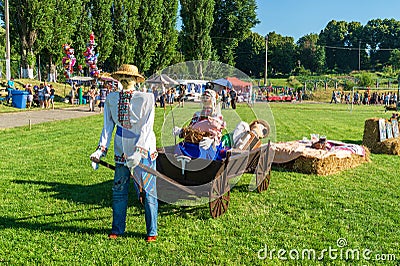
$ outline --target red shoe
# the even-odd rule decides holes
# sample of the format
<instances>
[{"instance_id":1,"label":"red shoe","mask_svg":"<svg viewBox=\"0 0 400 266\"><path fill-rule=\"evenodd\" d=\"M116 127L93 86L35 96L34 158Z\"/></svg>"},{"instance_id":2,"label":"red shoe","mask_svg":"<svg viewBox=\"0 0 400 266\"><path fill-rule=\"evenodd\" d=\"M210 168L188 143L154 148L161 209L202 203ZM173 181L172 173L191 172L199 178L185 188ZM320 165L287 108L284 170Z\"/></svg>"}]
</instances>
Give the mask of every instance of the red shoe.
<instances>
[{"instance_id":1,"label":"red shoe","mask_svg":"<svg viewBox=\"0 0 400 266\"><path fill-rule=\"evenodd\" d=\"M113 233L110 233L108 236L109 239L117 239L118 237L118 235Z\"/></svg>"},{"instance_id":2,"label":"red shoe","mask_svg":"<svg viewBox=\"0 0 400 266\"><path fill-rule=\"evenodd\" d=\"M146 242L155 242L157 237L158 236L147 236L146 238Z\"/></svg>"}]
</instances>

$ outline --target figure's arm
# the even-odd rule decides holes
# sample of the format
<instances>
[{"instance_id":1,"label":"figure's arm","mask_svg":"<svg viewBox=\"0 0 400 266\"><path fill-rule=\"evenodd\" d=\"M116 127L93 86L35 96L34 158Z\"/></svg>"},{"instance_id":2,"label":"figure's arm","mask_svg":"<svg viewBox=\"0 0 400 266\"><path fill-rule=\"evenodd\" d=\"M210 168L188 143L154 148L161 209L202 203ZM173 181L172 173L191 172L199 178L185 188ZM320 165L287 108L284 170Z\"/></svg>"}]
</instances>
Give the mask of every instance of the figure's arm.
<instances>
[{"instance_id":1,"label":"figure's arm","mask_svg":"<svg viewBox=\"0 0 400 266\"><path fill-rule=\"evenodd\" d=\"M143 95L143 99L139 113L134 113L135 116L137 116L138 120L132 127L137 127L141 130L133 130L140 133L135 145L133 145L132 139L123 139L124 151L126 158L126 165L130 170L133 174L133 169L137 166L142 158L147 158L149 150L147 149L152 145L149 141L149 136L154 134L153 130L155 113L154 104L154 97L147 93ZM132 104L136 104L133 101Z\"/></svg>"},{"instance_id":2,"label":"figure's arm","mask_svg":"<svg viewBox=\"0 0 400 266\"><path fill-rule=\"evenodd\" d=\"M154 134L153 131L155 113L154 102L154 97L152 97L152 95L146 93L145 95L145 99L143 102L141 113L141 117L139 119L140 122L138 124L133 126L140 126L140 132L138 140L136 144L136 151L140 151L141 152L143 157L147 157L148 156L147 152L149 151L147 149L148 143L145 142L150 134Z\"/></svg>"},{"instance_id":3,"label":"figure's arm","mask_svg":"<svg viewBox=\"0 0 400 266\"><path fill-rule=\"evenodd\" d=\"M95 162L100 160L101 157L105 157L107 153L110 142L112 138L112 133L114 129L115 124L112 118L110 108L108 104L105 104L104 111L103 127L98 146L96 150L90 157L91 160ZM98 166L96 162L95 164L92 164L93 168L97 169Z\"/></svg>"}]
</instances>

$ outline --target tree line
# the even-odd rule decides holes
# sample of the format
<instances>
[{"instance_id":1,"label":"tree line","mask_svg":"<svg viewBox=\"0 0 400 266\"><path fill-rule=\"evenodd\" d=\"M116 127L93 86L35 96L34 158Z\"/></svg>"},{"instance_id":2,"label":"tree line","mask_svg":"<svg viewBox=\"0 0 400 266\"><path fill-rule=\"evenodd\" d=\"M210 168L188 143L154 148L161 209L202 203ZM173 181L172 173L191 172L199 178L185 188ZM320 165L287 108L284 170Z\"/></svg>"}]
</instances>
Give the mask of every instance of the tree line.
<instances>
[{"instance_id":1,"label":"tree line","mask_svg":"<svg viewBox=\"0 0 400 266\"><path fill-rule=\"evenodd\" d=\"M40 63L47 71L54 64L60 68L63 55L62 45L68 42L74 49L78 65L85 65L83 56L91 31L95 34L96 38L99 67L104 71L111 72L123 63L134 63L144 75L149 75L175 63L194 60L208 60L219 61L236 67L253 78L260 78L264 76L266 45L266 37L252 31L253 27L259 23L255 0L72 0L14 0L9 2L11 49L12 58L20 63L26 77ZM280 35L274 32L268 33L268 76L293 75L304 73L343 73L355 70L379 70L390 68L394 71L400 68L400 22L393 19L373 19L363 26L360 22L330 21L319 34L313 33L305 35L295 42L293 37ZM4 0L3 0L1 14L4 22ZM180 18L181 28L176 27Z\"/></svg>"}]
</instances>

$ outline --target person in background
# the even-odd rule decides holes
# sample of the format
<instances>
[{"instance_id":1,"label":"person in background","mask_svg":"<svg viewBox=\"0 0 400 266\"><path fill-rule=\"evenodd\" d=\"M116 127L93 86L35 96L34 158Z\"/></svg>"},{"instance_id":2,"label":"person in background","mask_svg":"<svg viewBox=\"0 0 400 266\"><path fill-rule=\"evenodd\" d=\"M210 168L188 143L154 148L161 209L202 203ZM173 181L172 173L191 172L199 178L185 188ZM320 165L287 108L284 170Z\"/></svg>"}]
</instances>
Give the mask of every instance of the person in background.
<instances>
[{"instance_id":1,"label":"person in background","mask_svg":"<svg viewBox=\"0 0 400 266\"><path fill-rule=\"evenodd\" d=\"M100 159L106 155L115 127L116 127L114 138L114 150L115 166L113 190L113 217L111 233L107 236L111 239L116 239L125 233L128 202L129 185L132 176L135 181L135 188L140 200L144 204L146 229L147 232L145 240L148 242L156 241L157 233L158 206L156 184L156 176L146 172L140 167L138 167L139 163L156 170L156 162L157 154L155 133L153 132L155 112L154 101L154 96L150 93L136 91L135 85L139 82L143 82L145 79L138 71L137 67L133 65L122 65L117 71L112 74L112 77L120 81L123 86L123 90L110 93L106 99L104 110L104 123L97 150L90 156L93 168L97 170Z\"/></svg>"},{"instance_id":2,"label":"person in background","mask_svg":"<svg viewBox=\"0 0 400 266\"><path fill-rule=\"evenodd\" d=\"M55 94L55 90L52 84L50 84L49 89L50 87L50 91L49 104L50 104L52 109L54 109L54 102Z\"/></svg>"},{"instance_id":3,"label":"person in background","mask_svg":"<svg viewBox=\"0 0 400 266\"><path fill-rule=\"evenodd\" d=\"M16 89L15 88L14 78L11 78L11 79L7 81L7 98L6 96L7 104L11 103L10 102L10 100L12 96L12 90Z\"/></svg>"},{"instance_id":4,"label":"person in background","mask_svg":"<svg viewBox=\"0 0 400 266\"><path fill-rule=\"evenodd\" d=\"M236 109L237 94L235 90L232 88L229 93L231 99L231 103L232 109Z\"/></svg>"},{"instance_id":5,"label":"person in background","mask_svg":"<svg viewBox=\"0 0 400 266\"><path fill-rule=\"evenodd\" d=\"M45 108L45 96L44 85L45 84L41 83L38 90L38 94L40 106L41 108Z\"/></svg>"},{"instance_id":6,"label":"person in background","mask_svg":"<svg viewBox=\"0 0 400 266\"><path fill-rule=\"evenodd\" d=\"M83 89L81 84L78 88L78 94L79 104L80 106L83 102Z\"/></svg>"},{"instance_id":7,"label":"person in background","mask_svg":"<svg viewBox=\"0 0 400 266\"><path fill-rule=\"evenodd\" d=\"M336 105L337 101L336 92L334 91L332 91L332 95L330 103L331 105L333 101Z\"/></svg>"},{"instance_id":8,"label":"person in background","mask_svg":"<svg viewBox=\"0 0 400 266\"><path fill-rule=\"evenodd\" d=\"M26 108L31 108L33 103L33 89L31 84L27 84L26 87L25 91L28 92L27 99Z\"/></svg>"},{"instance_id":9,"label":"person in background","mask_svg":"<svg viewBox=\"0 0 400 266\"><path fill-rule=\"evenodd\" d=\"M76 88L76 82L73 82L71 87L70 96L70 101L73 106L75 104Z\"/></svg>"},{"instance_id":10,"label":"person in background","mask_svg":"<svg viewBox=\"0 0 400 266\"><path fill-rule=\"evenodd\" d=\"M99 106L101 114L102 113L104 108L105 101L109 91L109 89L108 89L106 84L102 84L101 86L100 84L100 101Z\"/></svg>"},{"instance_id":11,"label":"person in background","mask_svg":"<svg viewBox=\"0 0 400 266\"><path fill-rule=\"evenodd\" d=\"M92 85L89 90L88 93L89 107L89 111L95 112L95 103L97 94L95 85Z\"/></svg>"},{"instance_id":12,"label":"person in background","mask_svg":"<svg viewBox=\"0 0 400 266\"><path fill-rule=\"evenodd\" d=\"M256 90L253 89L252 91L251 98L251 105L254 107L256 100L257 95Z\"/></svg>"},{"instance_id":13,"label":"person in background","mask_svg":"<svg viewBox=\"0 0 400 266\"><path fill-rule=\"evenodd\" d=\"M153 87L152 89L154 97L155 105L155 107L157 107L157 103L158 95L159 94L158 91L157 87Z\"/></svg>"},{"instance_id":14,"label":"person in background","mask_svg":"<svg viewBox=\"0 0 400 266\"><path fill-rule=\"evenodd\" d=\"M44 94L45 98L44 105L45 103L45 108L49 108L50 106L50 87L48 86L46 81L44 81Z\"/></svg>"},{"instance_id":15,"label":"person in background","mask_svg":"<svg viewBox=\"0 0 400 266\"><path fill-rule=\"evenodd\" d=\"M38 107L40 107L39 94L39 88L36 84L33 88L33 104L34 104Z\"/></svg>"},{"instance_id":16,"label":"person in background","mask_svg":"<svg viewBox=\"0 0 400 266\"><path fill-rule=\"evenodd\" d=\"M165 92L161 92L160 99L160 106L162 109L163 107L165 111L166 105L165 107L166 96Z\"/></svg>"},{"instance_id":17,"label":"person in background","mask_svg":"<svg viewBox=\"0 0 400 266\"><path fill-rule=\"evenodd\" d=\"M183 109L184 105L184 100L186 93L186 89L184 85L180 85L180 89L179 91L180 93L178 97L178 103L179 101L178 107L182 107Z\"/></svg>"}]
</instances>

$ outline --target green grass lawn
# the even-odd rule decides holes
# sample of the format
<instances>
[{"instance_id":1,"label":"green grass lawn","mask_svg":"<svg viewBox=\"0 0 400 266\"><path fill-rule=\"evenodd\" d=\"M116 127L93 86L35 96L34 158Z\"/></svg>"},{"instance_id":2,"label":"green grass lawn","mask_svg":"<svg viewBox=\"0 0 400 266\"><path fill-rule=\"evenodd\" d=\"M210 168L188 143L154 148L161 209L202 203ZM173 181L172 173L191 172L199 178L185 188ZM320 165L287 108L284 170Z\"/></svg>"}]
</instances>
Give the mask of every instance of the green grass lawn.
<instances>
[{"instance_id":1,"label":"green grass lawn","mask_svg":"<svg viewBox=\"0 0 400 266\"><path fill-rule=\"evenodd\" d=\"M37 264L42 265L263 265L341 265L349 263L353 265L375 265L381 262L374 259L377 254L396 254L396 260L384 262L393 265L400 263L400 197L399 156L371 155L372 162L338 174L325 177L301 174L273 168L270 187L263 193L249 192L247 187L252 175L245 174L232 190L229 208L225 214L217 219L212 219L209 214L208 206L184 207L161 204L159 210L159 238L157 242L148 244L143 239L145 231L144 212L137 200L132 195L128 212L126 237L108 241L107 236L111 226L111 198L112 172L104 167L94 172L90 166L89 157L96 147L102 127L102 115L34 125L30 131L28 127L0 130L1 159L0 164L0 264L9 265ZM350 112L346 105L312 104L275 104L268 105L259 103L253 110L244 105L239 105L236 113L232 110L223 111L230 130L239 119L249 121L256 117L271 119L275 122L273 137L275 141L287 141L309 137L311 133L325 134L330 139L361 144L365 119L373 117L389 118L390 114L383 112L383 107L357 106ZM177 126L190 119L194 111L198 110L199 105L187 105L183 108L175 110L164 115L163 110L157 108L155 127L159 146L175 142L173 138L167 136L174 122ZM325 252L322 260L301 259L301 252L305 249L317 251L316 257L321 256L322 250L331 248L337 250L335 259ZM370 259L355 259L345 260L346 249L362 251L369 250ZM340 249L336 243L341 238L346 239L348 245ZM106 160L111 162L113 155L111 146ZM294 260L288 255L295 256L296 249L300 254L300 259ZM277 251L281 249L287 252L279 255L288 259L280 259Z\"/></svg>"}]
</instances>

